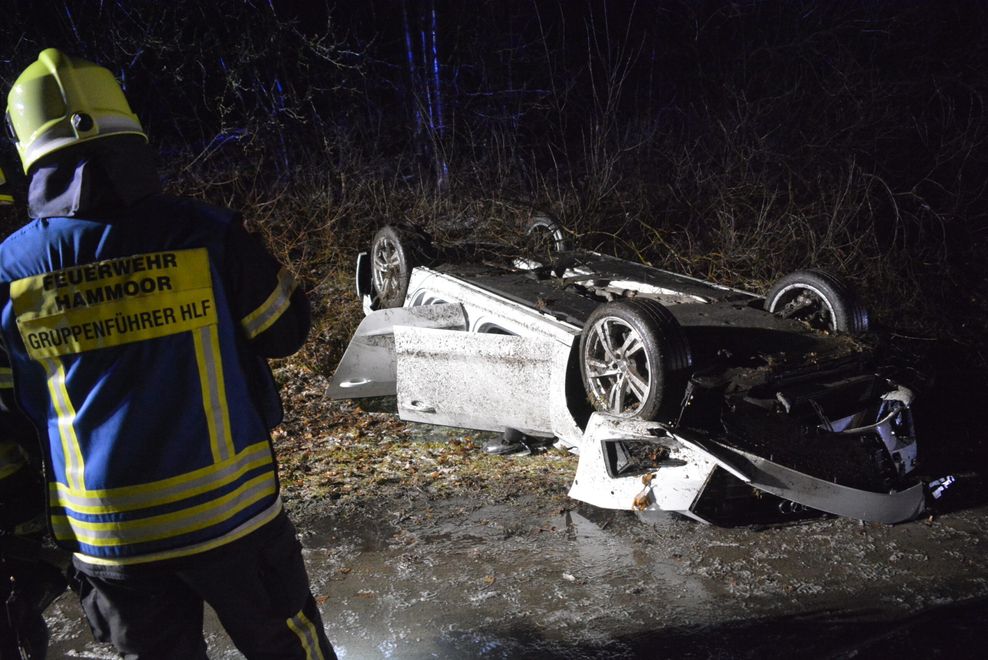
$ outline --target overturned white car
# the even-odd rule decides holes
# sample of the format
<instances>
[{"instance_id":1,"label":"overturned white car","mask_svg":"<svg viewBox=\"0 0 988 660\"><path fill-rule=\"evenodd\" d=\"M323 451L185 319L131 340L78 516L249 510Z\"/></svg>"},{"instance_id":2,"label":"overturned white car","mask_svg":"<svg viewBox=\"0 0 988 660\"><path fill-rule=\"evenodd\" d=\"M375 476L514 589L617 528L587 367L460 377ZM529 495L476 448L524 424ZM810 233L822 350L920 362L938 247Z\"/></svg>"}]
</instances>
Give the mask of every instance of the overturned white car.
<instances>
[{"instance_id":1,"label":"overturned white car","mask_svg":"<svg viewBox=\"0 0 988 660\"><path fill-rule=\"evenodd\" d=\"M910 407L912 395L882 363L868 333L868 315L841 281L821 271L801 271L782 278L765 297L596 253L567 249L564 234L549 220L538 216L532 225L533 249L522 254L490 246L435 248L418 232L387 226L376 234L370 252L358 256L357 287L367 313L336 371L329 393L332 398L396 395L399 414L404 420L554 438L580 455L570 496L603 508L674 511L708 523L731 524L806 508L890 524L916 517L925 507L924 486L913 478L917 452Z\"/></svg>"}]
</instances>

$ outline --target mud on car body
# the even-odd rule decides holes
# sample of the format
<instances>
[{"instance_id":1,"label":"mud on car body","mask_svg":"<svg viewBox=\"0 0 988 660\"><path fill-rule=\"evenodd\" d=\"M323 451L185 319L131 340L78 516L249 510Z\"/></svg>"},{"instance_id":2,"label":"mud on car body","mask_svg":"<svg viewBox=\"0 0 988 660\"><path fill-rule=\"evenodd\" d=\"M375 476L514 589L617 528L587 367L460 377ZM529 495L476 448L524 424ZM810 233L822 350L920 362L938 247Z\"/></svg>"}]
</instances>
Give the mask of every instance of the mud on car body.
<instances>
[{"instance_id":1,"label":"mud on car body","mask_svg":"<svg viewBox=\"0 0 988 660\"><path fill-rule=\"evenodd\" d=\"M358 256L357 287L366 313L335 374L329 393L332 398L396 395L399 414L404 420L492 431L516 430L530 436L551 438L580 455L570 496L602 508L675 512L706 522L734 524L813 510L889 523L912 519L924 509L923 485L914 478L917 450L911 410L912 392L898 383L869 328L868 314L848 287L828 273L808 269L784 276L763 296L589 251L569 249L565 233L546 216L536 216L528 230L528 248L518 251L496 246L438 248L416 230L388 226L376 233L370 251Z\"/></svg>"}]
</instances>

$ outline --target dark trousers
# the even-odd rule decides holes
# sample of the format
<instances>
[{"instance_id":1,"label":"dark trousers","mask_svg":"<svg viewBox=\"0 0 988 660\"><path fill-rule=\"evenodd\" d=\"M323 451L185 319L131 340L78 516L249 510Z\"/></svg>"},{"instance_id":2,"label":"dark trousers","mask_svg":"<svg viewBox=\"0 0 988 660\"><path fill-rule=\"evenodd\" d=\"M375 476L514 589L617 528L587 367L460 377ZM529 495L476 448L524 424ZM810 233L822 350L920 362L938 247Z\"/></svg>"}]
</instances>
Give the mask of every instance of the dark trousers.
<instances>
[{"instance_id":1,"label":"dark trousers","mask_svg":"<svg viewBox=\"0 0 988 660\"><path fill-rule=\"evenodd\" d=\"M237 647L248 659L335 659L336 655L326 637L301 556L301 548L289 519L283 514L262 529L224 549L171 564L137 566L118 572L76 561L79 595L96 640L110 642L128 659L188 659L207 658L203 634L203 602L208 602Z\"/></svg>"}]
</instances>

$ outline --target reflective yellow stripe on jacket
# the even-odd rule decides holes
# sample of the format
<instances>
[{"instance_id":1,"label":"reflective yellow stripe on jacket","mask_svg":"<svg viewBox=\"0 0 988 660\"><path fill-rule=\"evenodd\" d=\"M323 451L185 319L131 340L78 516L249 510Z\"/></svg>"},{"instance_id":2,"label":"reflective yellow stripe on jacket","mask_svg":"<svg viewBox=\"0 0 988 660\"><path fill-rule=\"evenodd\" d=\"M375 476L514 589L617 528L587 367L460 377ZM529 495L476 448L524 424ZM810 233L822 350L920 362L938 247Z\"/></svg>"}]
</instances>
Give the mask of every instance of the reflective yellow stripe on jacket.
<instances>
[{"instance_id":1,"label":"reflective yellow stripe on jacket","mask_svg":"<svg viewBox=\"0 0 988 660\"><path fill-rule=\"evenodd\" d=\"M218 334L215 326L206 326L193 331L196 358L199 369L200 384L202 391L204 411L209 431L211 451L214 461L222 461L228 459L234 452L220 351Z\"/></svg>"},{"instance_id":2,"label":"reflective yellow stripe on jacket","mask_svg":"<svg viewBox=\"0 0 988 660\"><path fill-rule=\"evenodd\" d=\"M48 387L53 407L57 416L57 423L63 456L65 478L69 487L74 490L80 490L84 488L85 481L84 472L84 460L75 431L74 422L76 414L66 388L65 380L66 376L62 363L56 359L43 359L42 363L48 376Z\"/></svg>"},{"instance_id":3,"label":"reflective yellow stripe on jacket","mask_svg":"<svg viewBox=\"0 0 988 660\"><path fill-rule=\"evenodd\" d=\"M13 373L11 367L0 367L0 389L13 389L14 384L13 379Z\"/></svg>"},{"instance_id":4,"label":"reflective yellow stripe on jacket","mask_svg":"<svg viewBox=\"0 0 988 660\"><path fill-rule=\"evenodd\" d=\"M260 306L245 317L241 322L248 337L252 339L267 329L277 321L289 307L292 294L297 286L292 276L286 269L282 268L279 272L277 285L270 295Z\"/></svg>"},{"instance_id":5,"label":"reflective yellow stripe on jacket","mask_svg":"<svg viewBox=\"0 0 988 660\"><path fill-rule=\"evenodd\" d=\"M155 541L179 536L211 527L233 518L241 511L276 492L276 485L271 472L266 472L242 484L230 493L195 506L183 508L177 512L109 522L87 522L63 515L52 515L52 525L57 539L74 539L91 546L121 546Z\"/></svg>"},{"instance_id":6,"label":"reflective yellow stripe on jacket","mask_svg":"<svg viewBox=\"0 0 988 660\"><path fill-rule=\"evenodd\" d=\"M269 442L265 441L250 446L228 459L185 475L147 484L104 490L76 490L59 483L50 485L50 500L52 507L66 512L51 515L52 526L56 540L78 542L94 548L118 548L175 538L209 529L230 520L263 500L274 497L278 507L269 507L235 529L207 542L192 544L173 550L127 558L103 560L97 563L134 563L154 560L163 556L182 556L201 551L205 547L216 547L256 528L273 518L280 509L273 459ZM163 512L170 505L195 497L203 499L197 504L188 504ZM106 516L112 519L85 520L96 516ZM97 562L91 553L85 556L86 561Z\"/></svg>"},{"instance_id":7,"label":"reflective yellow stripe on jacket","mask_svg":"<svg viewBox=\"0 0 988 660\"><path fill-rule=\"evenodd\" d=\"M26 464L26 460L22 451L18 445L8 440L0 440L0 480L4 479L15 473Z\"/></svg>"},{"instance_id":8,"label":"reflective yellow stripe on jacket","mask_svg":"<svg viewBox=\"0 0 988 660\"><path fill-rule=\"evenodd\" d=\"M162 506L200 495L236 482L248 472L273 463L269 442L264 441L249 446L239 453L229 458L187 474L151 483L104 490L73 489L59 483L51 484L49 498L52 507L63 507L76 513L92 515L123 513Z\"/></svg>"},{"instance_id":9,"label":"reflective yellow stripe on jacket","mask_svg":"<svg viewBox=\"0 0 988 660\"><path fill-rule=\"evenodd\" d=\"M111 559L76 553L75 557L84 562L95 565L130 565L142 563L168 560L192 555L214 549L241 538L259 529L276 518L282 510L283 506L279 496L272 504L264 510L225 534L208 540L174 549L156 552L133 557L115 558Z\"/></svg>"}]
</instances>

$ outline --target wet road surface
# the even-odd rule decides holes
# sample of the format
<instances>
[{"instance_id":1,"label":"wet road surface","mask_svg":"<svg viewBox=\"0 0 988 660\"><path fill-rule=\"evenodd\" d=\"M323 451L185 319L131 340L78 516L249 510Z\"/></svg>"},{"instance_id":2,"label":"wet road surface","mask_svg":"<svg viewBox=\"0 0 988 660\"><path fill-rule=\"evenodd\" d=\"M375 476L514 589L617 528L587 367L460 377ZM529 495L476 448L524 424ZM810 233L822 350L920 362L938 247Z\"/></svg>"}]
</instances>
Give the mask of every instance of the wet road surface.
<instances>
[{"instance_id":1,"label":"wet road surface","mask_svg":"<svg viewBox=\"0 0 988 660\"><path fill-rule=\"evenodd\" d=\"M367 501L364 510L335 511L331 503L295 511L314 592L321 606L328 633L341 658L707 658L822 657L975 657L988 607L988 507L977 506L898 526L874 525L830 517L776 527L714 528L664 514L646 522L627 512L599 511L566 499L520 493L492 498L481 492L472 498L435 499L417 492L395 501ZM53 639L50 657L113 658L109 647L93 643L73 595L65 594L47 611ZM207 624L211 658L240 658L213 618Z\"/></svg>"}]
</instances>

